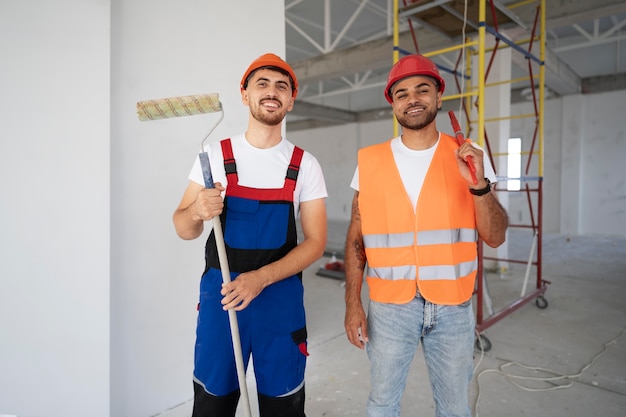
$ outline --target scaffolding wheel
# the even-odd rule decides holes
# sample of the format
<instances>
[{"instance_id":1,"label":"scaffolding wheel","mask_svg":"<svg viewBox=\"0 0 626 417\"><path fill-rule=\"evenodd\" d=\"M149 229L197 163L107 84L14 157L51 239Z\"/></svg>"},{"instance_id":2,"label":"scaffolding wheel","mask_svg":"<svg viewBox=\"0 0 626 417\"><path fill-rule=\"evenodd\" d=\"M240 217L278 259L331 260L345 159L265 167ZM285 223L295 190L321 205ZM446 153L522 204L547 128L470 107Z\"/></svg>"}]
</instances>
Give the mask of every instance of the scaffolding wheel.
<instances>
[{"instance_id":1,"label":"scaffolding wheel","mask_svg":"<svg viewBox=\"0 0 626 417\"><path fill-rule=\"evenodd\" d=\"M546 309L548 306L548 302L543 295L539 295L536 299L535 302L536 306L540 309Z\"/></svg>"},{"instance_id":2,"label":"scaffolding wheel","mask_svg":"<svg viewBox=\"0 0 626 417\"><path fill-rule=\"evenodd\" d=\"M487 352L491 350L492 346L491 342L490 341L487 337L482 334L479 334L478 337L475 342L475 346L478 351L480 351Z\"/></svg>"}]
</instances>

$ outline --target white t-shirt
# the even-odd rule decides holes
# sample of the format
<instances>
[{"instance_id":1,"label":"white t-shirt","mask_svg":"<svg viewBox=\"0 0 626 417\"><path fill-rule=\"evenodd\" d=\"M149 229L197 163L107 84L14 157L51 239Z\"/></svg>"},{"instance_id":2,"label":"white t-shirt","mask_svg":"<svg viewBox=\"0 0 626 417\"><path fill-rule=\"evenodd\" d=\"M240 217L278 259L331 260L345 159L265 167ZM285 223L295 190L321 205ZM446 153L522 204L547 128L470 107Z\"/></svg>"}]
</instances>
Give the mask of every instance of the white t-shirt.
<instances>
[{"instance_id":1,"label":"white t-shirt","mask_svg":"<svg viewBox=\"0 0 626 417\"><path fill-rule=\"evenodd\" d=\"M418 198L427 172L440 139L440 135L434 146L425 150L413 150L404 145L400 136L391 140L391 147L395 162L402 179L404 187L413 205L415 211ZM496 183L497 179L494 171L486 152L484 151L483 156L485 177L489 179L491 183ZM357 191L359 190L359 180L358 167L357 165L350 187ZM482 150L477 144L473 143L474 146Z\"/></svg>"},{"instance_id":2,"label":"white t-shirt","mask_svg":"<svg viewBox=\"0 0 626 417\"><path fill-rule=\"evenodd\" d=\"M291 160L294 145L285 139L272 148L262 149L252 146L245 138L243 133L230 138L237 169L239 185L260 189L265 188L283 188L288 165ZM294 205L296 218L299 214L299 203L316 199L327 197L327 191L321 167L313 155L304 151L294 193ZM225 188L227 184L220 141L216 141L204 146L209 158L210 168L214 182L220 182ZM204 179L199 159L197 156L188 178L192 181L204 185Z\"/></svg>"}]
</instances>

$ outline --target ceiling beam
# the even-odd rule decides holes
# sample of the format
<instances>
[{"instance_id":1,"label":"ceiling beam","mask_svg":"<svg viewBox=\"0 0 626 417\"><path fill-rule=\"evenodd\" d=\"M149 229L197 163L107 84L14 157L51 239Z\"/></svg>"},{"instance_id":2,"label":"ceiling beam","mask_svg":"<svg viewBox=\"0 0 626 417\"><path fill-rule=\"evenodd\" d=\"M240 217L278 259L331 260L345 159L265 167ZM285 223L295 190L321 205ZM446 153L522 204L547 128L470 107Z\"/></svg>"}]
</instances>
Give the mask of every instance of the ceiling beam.
<instances>
[{"instance_id":1,"label":"ceiling beam","mask_svg":"<svg viewBox=\"0 0 626 417\"><path fill-rule=\"evenodd\" d=\"M389 36L293 63L292 66L301 85L346 76L367 70L374 70L390 67L393 48L393 38ZM595 1L558 2L558 5L548 1L546 12L546 29L568 25L595 17L611 15L626 11L626 3L622 0L593 0ZM556 92L562 95L579 93L582 88L580 79L571 69L552 52L548 50L545 57L546 75L546 85ZM451 45L452 40L427 28L418 28L416 34L421 52L434 51ZM534 7L523 7L513 10L524 21L533 21L535 11ZM399 47L409 50L414 50L412 36L408 31L400 34ZM513 54L515 63L523 70L527 69L526 58Z\"/></svg>"},{"instance_id":2,"label":"ceiling beam","mask_svg":"<svg viewBox=\"0 0 626 417\"><path fill-rule=\"evenodd\" d=\"M597 76L586 78L582 80L582 94L588 94L612 91L622 90L626 89L626 73L620 73L622 74L617 74L602 76Z\"/></svg>"},{"instance_id":3,"label":"ceiling beam","mask_svg":"<svg viewBox=\"0 0 626 417\"><path fill-rule=\"evenodd\" d=\"M350 111L327 106L312 103L300 100L301 101L296 100L292 109L291 114L298 116L305 116L309 118L333 122L337 122L348 123L357 121L357 113Z\"/></svg>"},{"instance_id":4,"label":"ceiling beam","mask_svg":"<svg viewBox=\"0 0 626 417\"><path fill-rule=\"evenodd\" d=\"M623 0L598 0L576 1L554 1L546 0L546 23L547 29L569 26L579 22L592 20L607 16L612 16L626 12L626 2ZM514 13L524 21L529 22L534 20L535 7L524 7L514 9Z\"/></svg>"},{"instance_id":5,"label":"ceiling beam","mask_svg":"<svg viewBox=\"0 0 626 417\"><path fill-rule=\"evenodd\" d=\"M573 71L569 65L560 59L553 51L546 47L544 59L545 65L545 85L552 90L560 95L568 95L581 93L582 88L582 82L580 77ZM528 72L528 59L520 53L513 53L510 58L514 64L521 69ZM537 72L534 76L538 76Z\"/></svg>"},{"instance_id":6,"label":"ceiling beam","mask_svg":"<svg viewBox=\"0 0 626 417\"><path fill-rule=\"evenodd\" d=\"M367 70L373 70L390 67L392 63L393 37L390 36L334 51L311 58L296 62L291 64L300 84L308 84L316 82L350 75ZM419 29L417 35L420 42L420 46L430 50L429 46L440 45L446 38L429 30ZM406 45L405 48L411 50L412 37L410 33L406 32L400 35L400 46Z\"/></svg>"}]
</instances>

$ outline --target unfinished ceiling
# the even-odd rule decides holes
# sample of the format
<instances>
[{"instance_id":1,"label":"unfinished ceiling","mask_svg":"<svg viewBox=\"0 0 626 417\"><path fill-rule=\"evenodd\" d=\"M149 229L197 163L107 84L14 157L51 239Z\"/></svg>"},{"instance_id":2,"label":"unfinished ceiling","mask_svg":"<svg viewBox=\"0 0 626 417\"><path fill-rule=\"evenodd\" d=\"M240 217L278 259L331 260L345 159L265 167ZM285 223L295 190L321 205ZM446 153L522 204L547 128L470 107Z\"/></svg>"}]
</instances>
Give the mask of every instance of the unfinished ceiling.
<instances>
[{"instance_id":1,"label":"unfinished ceiling","mask_svg":"<svg viewBox=\"0 0 626 417\"><path fill-rule=\"evenodd\" d=\"M292 65L301 85L300 93L294 111L287 117L290 128L316 127L328 124L369 120L389 109L382 92L393 57L393 0L286 0L285 8L287 61ZM626 0L546 0L546 30L547 48L545 60L547 90L553 95L563 95L621 89L626 87ZM399 0L399 47L406 53L428 53L461 44L462 37L477 34L479 0ZM529 39L540 2L501 0L486 0L486 22L488 29L495 27L507 40ZM439 65L446 80L451 82L459 51L436 54L432 59ZM514 72L527 72L527 59L521 53L513 53ZM516 99L522 99L522 87L513 85L517 90ZM538 45L532 52L538 55Z\"/></svg>"}]
</instances>

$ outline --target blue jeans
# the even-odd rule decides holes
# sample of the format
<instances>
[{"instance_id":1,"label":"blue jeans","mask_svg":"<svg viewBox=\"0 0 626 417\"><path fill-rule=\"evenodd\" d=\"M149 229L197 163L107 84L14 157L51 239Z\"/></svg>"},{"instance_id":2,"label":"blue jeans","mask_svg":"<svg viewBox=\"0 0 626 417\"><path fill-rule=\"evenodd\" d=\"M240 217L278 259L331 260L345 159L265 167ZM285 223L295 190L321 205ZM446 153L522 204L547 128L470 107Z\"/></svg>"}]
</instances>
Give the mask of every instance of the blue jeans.
<instances>
[{"instance_id":1,"label":"blue jeans","mask_svg":"<svg viewBox=\"0 0 626 417\"><path fill-rule=\"evenodd\" d=\"M371 389L366 408L366 417L400 417L400 404L411 362L421 340L434 399L436 417L471 417L468 396L468 390L473 372L473 357L475 322L471 299L462 305L450 306L432 304L419 295L407 304L390 304L371 301L368 314L368 331L369 341L366 346L371 368Z\"/></svg>"}]
</instances>

